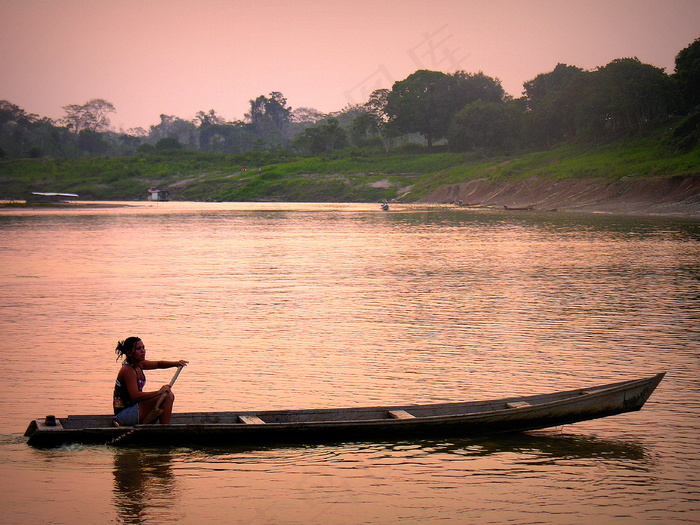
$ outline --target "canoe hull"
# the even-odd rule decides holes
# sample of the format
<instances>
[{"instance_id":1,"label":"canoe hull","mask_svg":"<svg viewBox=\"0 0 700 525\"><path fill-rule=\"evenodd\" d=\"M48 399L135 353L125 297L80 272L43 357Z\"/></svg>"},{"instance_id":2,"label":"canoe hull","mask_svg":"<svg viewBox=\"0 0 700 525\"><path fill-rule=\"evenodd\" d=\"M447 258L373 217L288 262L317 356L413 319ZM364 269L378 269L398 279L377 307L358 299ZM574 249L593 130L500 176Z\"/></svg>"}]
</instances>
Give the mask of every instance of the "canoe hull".
<instances>
[{"instance_id":1,"label":"canoe hull","mask_svg":"<svg viewBox=\"0 0 700 525\"><path fill-rule=\"evenodd\" d=\"M47 426L45 419L32 420L25 434L30 445L45 448L74 443L143 446L211 446L307 444L331 442L369 441L425 438L483 436L493 434L542 429L640 410L665 375L659 374L650 378L558 393L475 402L337 409L264 411L258 412L222 412L173 414L171 425L138 425L134 427L112 427L111 416L71 416L57 421L56 426Z\"/></svg>"}]
</instances>

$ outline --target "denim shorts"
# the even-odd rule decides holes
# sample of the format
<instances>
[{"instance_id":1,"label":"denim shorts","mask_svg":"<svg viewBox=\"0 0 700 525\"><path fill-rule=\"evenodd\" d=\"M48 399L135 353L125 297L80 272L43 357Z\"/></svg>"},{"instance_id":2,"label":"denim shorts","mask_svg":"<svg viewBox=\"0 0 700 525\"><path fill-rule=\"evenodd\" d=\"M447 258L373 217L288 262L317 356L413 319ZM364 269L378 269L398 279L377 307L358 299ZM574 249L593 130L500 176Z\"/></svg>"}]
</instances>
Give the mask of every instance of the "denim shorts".
<instances>
[{"instance_id":1,"label":"denim shorts","mask_svg":"<svg viewBox=\"0 0 700 525\"><path fill-rule=\"evenodd\" d=\"M133 426L139 424L139 408L137 403L120 411L114 418L117 423L122 426Z\"/></svg>"}]
</instances>

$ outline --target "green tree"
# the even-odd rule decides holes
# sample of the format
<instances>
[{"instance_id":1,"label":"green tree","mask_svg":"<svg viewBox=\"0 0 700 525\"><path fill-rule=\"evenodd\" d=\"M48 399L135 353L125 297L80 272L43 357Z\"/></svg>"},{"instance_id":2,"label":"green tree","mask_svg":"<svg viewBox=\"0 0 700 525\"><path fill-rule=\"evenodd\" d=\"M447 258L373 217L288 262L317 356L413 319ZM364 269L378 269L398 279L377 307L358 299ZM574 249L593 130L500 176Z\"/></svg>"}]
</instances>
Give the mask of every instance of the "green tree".
<instances>
[{"instance_id":1,"label":"green tree","mask_svg":"<svg viewBox=\"0 0 700 525\"><path fill-rule=\"evenodd\" d=\"M117 136L115 142L115 153L124 156L133 155L142 143L142 139L138 136L124 133Z\"/></svg>"},{"instance_id":2,"label":"green tree","mask_svg":"<svg viewBox=\"0 0 700 525\"><path fill-rule=\"evenodd\" d=\"M539 105L556 96L563 92L570 86L571 82L580 76L584 72L581 68L561 63L559 63L552 72L539 74L533 79L523 84L524 92L529 109L533 110Z\"/></svg>"},{"instance_id":3,"label":"green tree","mask_svg":"<svg viewBox=\"0 0 700 525\"><path fill-rule=\"evenodd\" d=\"M206 125L225 125L225 120L222 116L217 115L215 109L210 109L208 112L200 111L196 113L195 119L195 123L198 123L200 128Z\"/></svg>"},{"instance_id":4,"label":"green tree","mask_svg":"<svg viewBox=\"0 0 700 525\"><path fill-rule=\"evenodd\" d=\"M199 143L200 151L204 151L216 153L239 153L253 149L253 138L248 125L240 121L220 124L212 124L206 123L200 126L199 131Z\"/></svg>"},{"instance_id":5,"label":"green tree","mask_svg":"<svg viewBox=\"0 0 700 525\"><path fill-rule=\"evenodd\" d=\"M162 152L167 151L180 150L183 146L177 139L173 137L166 137L159 140L158 141L155 146L156 151Z\"/></svg>"},{"instance_id":6,"label":"green tree","mask_svg":"<svg viewBox=\"0 0 700 525\"><path fill-rule=\"evenodd\" d=\"M290 122L292 108L287 105L287 99L279 92L271 92L269 98L266 103L265 111L273 126L282 138L284 128Z\"/></svg>"},{"instance_id":7,"label":"green tree","mask_svg":"<svg viewBox=\"0 0 700 525\"><path fill-rule=\"evenodd\" d=\"M389 122L389 116L386 111L386 108L389 95L392 91L385 89L378 89L372 92L365 106L368 112L376 116L378 120L384 123Z\"/></svg>"},{"instance_id":8,"label":"green tree","mask_svg":"<svg viewBox=\"0 0 700 525\"><path fill-rule=\"evenodd\" d=\"M581 89L586 83L586 76L590 74L577 67L559 63L551 72L541 74L524 84L524 98L528 111L526 118L529 124L529 136L531 145L541 145L550 146L557 142L572 138L577 134L577 123L575 118L576 108L581 101Z\"/></svg>"},{"instance_id":9,"label":"green tree","mask_svg":"<svg viewBox=\"0 0 700 525\"><path fill-rule=\"evenodd\" d=\"M446 102L446 111L451 115L460 110L467 104L479 100L486 102L491 102L498 103L506 100L506 94L502 87L500 80L487 76L482 72L474 73L470 73L463 71L457 71L453 74L448 76L442 89L444 93L442 97Z\"/></svg>"},{"instance_id":10,"label":"green tree","mask_svg":"<svg viewBox=\"0 0 700 525\"><path fill-rule=\"evenodd\" d=\"M160 139L167 138L176 138L181 145L186 145L195 150L197 146L197 128L194 122L188 121L175 116L160 114L161 122L157 125L150 126L149 141L156 144Z\"/></svg>"},{"instance_id":11,"label":"green tree","mask_svg":"<svg viewBox=\"0 0 700 525\"><path fill-rule=\"evenodd\" d=\"M147 143L143 143L137 148L136 152L139 154L151 154L155 152L155 147L152 145Z\"/></svg>"},{"instance_id":12,"label":"green tree","mask_svg":"<svg viewBox=\"0 0 700 525\"><path fill-rule=\"evenodd\" d=\"M5 151L8 156L20 156L24 154L32 144L33 140L32 133L32 126L38 119L37 115L30 114L16 105L6 100L0 100L0 145Z\"/></svg>"},{"instance_id":13,"label":"green tree","mask_svg":"<svg viewBox=\"0 0 700 525\"><path fill-rule=\"evenodd\" d=\"M429 147L433 146L433 141L442 138L440 118L436 111L436 94L438 82L447 77L445 73L420 69L403 80L395 82L387 96L385 111L389 118L390 125L396 130L402 133L420 133L426 140Z\"/></svg>"},{"instance_id":14,"label":"green tree","mask_svg":"<svg viewBox=\"0 0 700 525\"><path fill-rule=\"evenodd\" d=\"M279 92L271 92L269 97L262 95L253 100L250 100L250 111L245 115L251 125L253 132L261 138L284 145L284 131L291 119L292 112L292 108L287 106L287 99Z\"/></svg>"},{"instance_id":15,"label":"green tree","mask_svg":"<svg viewBox=\"0 0 700 525\"><path fill-rule=\"evenodd\" d=\"M0 145L9 157L36 156L72 156L78 154L78 138L64 127L57 127L51 119L28 113L22 109L6 100L0 100Z\"/></svg>"},{"instance_id":16,"label":"green tree","mask_svg":"<svg viewBox=\"0 0 700 525\"><path fill-rule=\"evenodd\" d=\"M313 126L322 121L328 118L328 115L314 108L306 107L299 107L293 109L290 115L290 122L285 128L284 135L285 143L288 143L298 136L306 129Z\"/></svg>"},{"instance_id":17,"label":"green tree","mask_svg":"<svg viewBox=\"0 0 700 525\"><path fill-rule=\"evenodd\" d=\"M0 100L0 127L9 124L28 124L37 120L39 116L32 114L27 114L25 110L22 109L18 106L6 100Z\"/></svg>"},{"instance_id":18,"label":"green tree","mask_svg":"<svg viewBox=\"0 0 700 525\"><path fill-rule=\"evenodd\" d=\"M105 155L109 150L110 146L108 142L104 139L103 134L97 132L90 129L82 129L78 135L78 146L80 150L92 155Z\"/></svg>"},{"instance_id":19,"label":"green tree","mask_svg":"<svg viewBox=\"0 0 700 525\"><path fill-rule=\"evenodd\" d=\"M51 119L44 117L32 123L31 129L32 135L32 140L40 149L43 155L54 157L70 157L78 154L78 148L75 135L64 127L57 127Z\"/></svg>"},{"instance_id":20,"label":"green tree","mask_svg":"<svg viewBox=\"0 0 700 525\"><path fill-rule=\"evenodd\" d=\"M379 89L372 92L368 100L363 107L363 112L355 117L351 126L351 132L355 144L359 144L365 140L377 137L388 154L390 148L392 133L388 125L389 117L385 110L390 90L386 89Z\"/></svg>"},{"instance_id":21,"label":"green tree","mask_svg":"<svg viewBox=\"0 0 700 525\"><path fill-rule=\"evenodd\" d=\"M313 154L329 153L336 150L345 148L348 144L346 131L340 127L338 120L333 118L329 118L326 124L307 128L293 141L292 146L302 151Z\"/></svg>"},{"instance_id":22,"label":"green tree","mask_svg":"<svg viewBox=\"0 0 700 525\"><path fill-rule=\"evenodd\" d=\"M109 102L103 99L93 99L82 105L70 105L62 107L66 112L66 116L61 119L61 122L74 133L78 135L81 131L86 130L93 132L100 132L105 131L109 128L110 122L108 115L116 111L113 105Z\"/></svg>"},{"instance_id":23,"label":"green tree","mask_svg":"<svg viewBox=\"0 0 700 525\"><path fill-rule=\"evenodd\" d=\"M496 103L505 101L505 93L499 80L489 77L480 72L475 74L458 71L451 75L436 71L419 70L402 81L396 82L387 96L384 111L388 116L391 127L403 133L419 133L425 137L429 147L432 147L434 141L446 137L453 116L469 103L479 100Z\"/></svg>"},{"instance_id":24,"label":"green tree","mask_svg":"<svg viewBox=\"0 0 700 525\"><path fill-rule=\"evenodd\" d=\"M667 118L674 103L674 86L672 80L662 69L642 62L635 58L616 59L592 73L586 90L582 91L582 101L578 106L578 117L588 119L588 127L597 135L608 132L616 134L642 129L649 121Z\"/></svg>"},{"instance_id":25,"label":"green tree","mask_svg":"<svg viewBox=\"0 0 700 525\"><path fill-rule=\"evenodd\" d=\"M485 102L480 99L464 107L452 120L448 135L449 148L454 151L480 151L487 152L502 151L514 148L518 145L520 125L523 113L520 103L515 101L505 102Z\"/></svg>"},{"instance_id":26,"label":"green tree","mask_svg":"<svg viewBox=\"0 0 700 525\"><path fill-rule=\"evenodd\" d=\"M353 121L351 127L351 134L354 145L359 146L365 145L368 139L375 137L382 143L386 152L388 152L388 144L383 142L382 124L376 115L369 112L365 112L357 116Z\"/></svg>"},{"instance_id":27,"label":"green tree","mask_svg":"<svg viewBox=\"0 0 700 525\"><path fill-rule=\"evenodd\" d=\"M293 109L290 115L290 119L292 123L304 125L312 125L326 118L325 114L314 108L306 107L298 107Z\"/></svg>"},{"instance_id":28,"label":"green tree","mask_svg":"<svg viewBox=\"0 0 700 525\"><path fill-rule=\"evenodd\" d=\"M624 134L643 129L649 123L667 117L676 105L675 89L672 80L662 69L643 63L636 58L614 59L608 64L593 71L584 71L576 67L559 63L553 72L540 75L524 84L528 112L525 116L531 144L551 146L554 142L573 139L577 136L588 136L592 138Z\"/></svg>"},{"instance_id":29,"label":"green tree","mask_svg":"<svg viewBox=\"0 0 700 525\"><path fill-rule=\"evenodd\" d=\"M700 110L700 37L688 46L679 52L675 58L675 73L673 77L679 89L683 104L683 109L688 113Z\"/></svg>"}]
</instances>

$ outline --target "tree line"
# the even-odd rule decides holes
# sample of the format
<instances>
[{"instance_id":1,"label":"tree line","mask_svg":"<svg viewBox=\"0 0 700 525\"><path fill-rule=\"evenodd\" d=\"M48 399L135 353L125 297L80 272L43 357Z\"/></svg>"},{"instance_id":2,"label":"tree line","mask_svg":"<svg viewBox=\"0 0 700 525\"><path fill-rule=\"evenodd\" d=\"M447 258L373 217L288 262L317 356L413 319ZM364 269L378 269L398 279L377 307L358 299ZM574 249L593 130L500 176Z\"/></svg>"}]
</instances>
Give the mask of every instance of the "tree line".
<instances>
[{"instance_id":1,"label":"tree line","mask_svg":"<svg viewBox=\"0 0 700 525\"><path fill-rule=\"evenodd\" d=\"M289 151L317 155L350 148L366 148L388 152L419 137L422 144L448 150L508 153L523 149L546 148L560 142L581 139L597 140L635 133L672 116L691 116L682 124L685 148L697 145L700 125L700 38L677 53L674 74L634 58L620 58L592 71L561 63L552 70L524 83L522 96L514 99L504 91L499 80L483 74L460 71L450 74L437 71L418 70L388 89L375 90L364 104L349 106L338 112L324 114L312 108L291 108L282 93L275 92L252 99L243 120L227 121L214 110L198 112L193 120L187 120L171 115L160 115L160 122L145 130L140 127L119 133L111 129L109 116L117 110L105 99L93 99L84 104L64 106L65 116L57 121L29 113L8 101L0 99L0 158L39 157L126 156L181 149L226 154L254 151Z\"/></svg>"}]
</instances>

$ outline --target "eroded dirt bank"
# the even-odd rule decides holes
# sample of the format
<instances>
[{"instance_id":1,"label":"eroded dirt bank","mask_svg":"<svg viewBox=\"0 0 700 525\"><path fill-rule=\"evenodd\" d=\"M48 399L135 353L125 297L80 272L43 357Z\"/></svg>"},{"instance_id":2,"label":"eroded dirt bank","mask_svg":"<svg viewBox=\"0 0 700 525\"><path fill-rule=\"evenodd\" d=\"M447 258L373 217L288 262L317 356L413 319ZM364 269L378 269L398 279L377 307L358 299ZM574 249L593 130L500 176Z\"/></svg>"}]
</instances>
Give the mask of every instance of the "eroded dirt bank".
<instances>
[{"instance_id":1,"label":"eroded dirt bank","mask_svg":"<svg viewBox=\"0 0 700 525\"><path fill-rule=\"evenodd\" d=\"M536 209L551 209L634 214L671 214L700 218L700 174L665 179L639 180L628 178L612 183L597 179L550 181L535 179L508 183L490 182L486 178L440 187L417 202L430 203L453 203L461 201L464 205L485 206L532 207Z\"/></svg>"}]
</instances>

